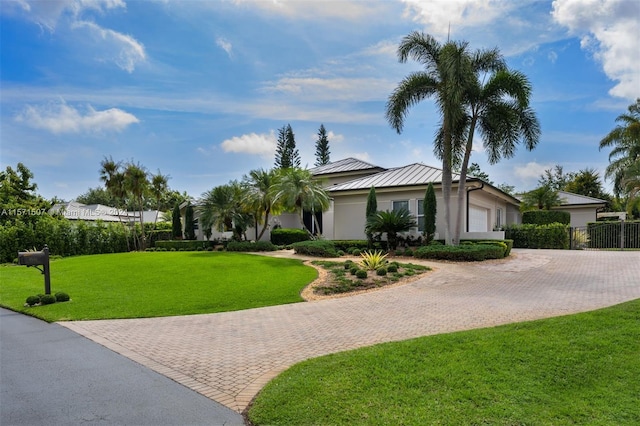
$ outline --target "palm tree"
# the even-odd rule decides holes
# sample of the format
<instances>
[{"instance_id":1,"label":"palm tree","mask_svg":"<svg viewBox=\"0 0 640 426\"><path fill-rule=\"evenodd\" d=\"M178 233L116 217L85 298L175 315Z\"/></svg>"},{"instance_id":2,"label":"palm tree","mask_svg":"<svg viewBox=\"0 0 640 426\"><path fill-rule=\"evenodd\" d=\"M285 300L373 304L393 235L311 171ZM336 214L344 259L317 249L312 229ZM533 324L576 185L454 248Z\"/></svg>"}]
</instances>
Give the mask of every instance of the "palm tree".
<instances>
[{"instance_id":1,"label":"palm tree","mask_svg":"<svg viewBox=\"0 0 640 426\"><path fill-rule=\"evenodd\" d=\"M244 191L243 201L253 213L256 219L256 224L262 224L262 227L258 235L256 235L256 240L260 240L268 227L270 214L279 214L279 207L274 200L274 193L273 189L276 179L276 173L273 169L268 171L261 169L250 171L248 176L244 176L242 184Z\"/></svg>"},{"instance_id":2,"label":"palm tree","mask_svg":"<svg viewBox=\"0 0 640 426\"><path fill-rule=\"evenodd\" d=\"M200 212L200 223L203 229L215 228L217 231L222 232L230 230L233 232L233 239L238 240L242 239L246 231L247 227L253 220L253 216L249 214L242 201L243 190L241 186L238 182L234 181L228 184L219 186L208 191L203 194L201 203L199 208Z\"/></svg>"},{"instance_id":3,"label":"palm tree","mask_svg":"<svg viewBox=\"0 0 640 426\"><path fill-rule=\"evenodd\" d=\"M628 107L628 112L621 115L616 118L616 122L621 123L600 141L600 150L606 147L614 146L609 155L610 164L605 171L605 178L613 178L614 184L614 192L618 197L624 190L624 186L622 182L627 168L631 167L640 157L640 98L638 98L635 103Z\"/></svg>"},{"instance_id":4,"label":"palm tree","mask_svg":"<svg viewBox=\"0 0 640 426\"><path fill-rule=\"evenodd\" d=\"M524 194L522 198L521 210L523 211L535 209L543 210L549 210L553 207L561 204L561 201L556 191L550 185L543 185L535 189Z\"/></svg>"},{"instance_id":5,"label":"palm tree","mask_svg":"<svg viewBox=\"0 0 640 426\"><path fill-rule=\"evenodd\" d=\"M161 208L162 198L168 190L168 182L169 176L161 174L160 170L157 171L159 172L151 177L151 194L155 197L157 202L156 207L156 213L154 218L153 231L155 231L159 214Z\"/></svg>"},{"instance_id":6,"label":"palm tree","mask_svg":"<svg viewBox=\"0 0 640 426\"><path fill-rule=\"evenodd\" d=\"M320 229L315 213L326 211L330 204L328 193L323 187L321 183L314 179L311 173L307 170L296 168L280 169L274 188L274 201L282 204L284 210L294 211L298 213L303 230L304 229L311 233L304 224L303 214L304 210L313 212L312 216L318 229Z\"/></svg>"},{"instance_id":7,"label":"palm tree","mask_svg":"<svg viewBox=\"0 0 640 426\"><path fill-rule=\"evenodd\" d=\"M425 70L412 73L403 79L388 99L386 110L386 117L389 123L398 133L402 132L404 121L410 107L428 98L434 98L440 112L441 122L434 143L434 153L442 160L443 168L442 187L444 200L445 242L451 245L450 208L450 198L452 183L452 167L462 146L465 124L464 102L466 89L474 78L466 43L450 42L441 44L431 36L420 32L413 32L401 40L398 50L398 60L404 64L410 57L424 65Z\"/></svg>"},{"instance_id":8,"label":"palm tree","mask_svg":"<svg viewBox=\"0 0 640 426\"><path fill-rule=\"evenodd\" d=\"M627 210L630 214L633 212L634 208L640 201L640 159L638 159L627 168L621 182L625 191L628 195L627 206Z\"/></svg>"},{"instance_id":9,"label":"palm tree","mask_svg":"<svg viewBox=\"0 0 640 426\"><path fill-rule=\"evenodd\" d=\"M127 236L127 250L130 250L129 240L125 222L122 219L120 212L124 207L127 191L125 185L125 178L124 174L121 170L122 162L115 162L111 156L107 160L106 156L101 162L100 178L104 183L107 191L116 202L115 208L118 210L118 218Z\"/></svg>"},{"instance_id":10,"label":"palm tree","mask_svg":"<svg viewBox=\"0 0 640 426\"><path fill-rule=\"evenodd\" d=\"M534 149L538 142L540 134L540 125L535 113L530 107L531 85L523 73L507 69L503 57L496 48L491 50L478 50L471 57L471 68L474 78L465 93L465 125L466 142L460 169L460 177L457 195L457 206L463 206L466 192L465 187L468 167L473 146L474 135L477 130L483 139L483 144L488 154L489 164L496 164L502 157L511 158L515 153L516 145L521 139L528 150ZM463 209L458 207L453 237L454 245L459 242L462 225Z\"/></svg>"},{"instance_id":11,"label":"palm tree","mask_svg":"<svg viewBox=\"0 0 640 426\"><path fill-rule=\"evenodd\" d=\"M148 174L142 165L131 163L127 164L124 173L124 186L137 203L139 210L139 221L141 229L141 234L140 249L144 250L146 246L143 213L144 207L144 203L143 199L148 189L149 184L148 179Z\"/></svg>"},{"instance_id":12,"label":"palm tree","mask_svg":"<svg viewBox=\"0 0 640 426\"><path fill-rule=\"evenodd\" d=\"M366 228L368 232L377 233L386 233L388 246L391 253L395 253L398 243L397 233L409 231L412 228L417 226L417 223L407 209L400 209L399 210L385 211L379 211L367 218L367 223Z\"/></svg>"}]
</instances>

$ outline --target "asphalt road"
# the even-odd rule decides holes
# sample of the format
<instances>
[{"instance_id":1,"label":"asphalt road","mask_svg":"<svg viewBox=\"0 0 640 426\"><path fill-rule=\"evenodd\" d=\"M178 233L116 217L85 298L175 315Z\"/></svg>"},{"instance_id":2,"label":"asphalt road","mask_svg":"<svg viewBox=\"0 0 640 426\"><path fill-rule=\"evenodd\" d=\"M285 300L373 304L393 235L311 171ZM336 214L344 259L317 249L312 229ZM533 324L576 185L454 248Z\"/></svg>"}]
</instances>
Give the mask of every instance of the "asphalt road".
<instances>
[{"instance_id":1,"label":"asphalt road","mask_svg":"<svg viewBox=\"0 0 640 426\"><path fill-rule=\"evenodd\" d=\"M0 308L0 425L144 425L244 425L241 415L171 380L61 326L48 323Z\"/></svg>"}]
</instances>

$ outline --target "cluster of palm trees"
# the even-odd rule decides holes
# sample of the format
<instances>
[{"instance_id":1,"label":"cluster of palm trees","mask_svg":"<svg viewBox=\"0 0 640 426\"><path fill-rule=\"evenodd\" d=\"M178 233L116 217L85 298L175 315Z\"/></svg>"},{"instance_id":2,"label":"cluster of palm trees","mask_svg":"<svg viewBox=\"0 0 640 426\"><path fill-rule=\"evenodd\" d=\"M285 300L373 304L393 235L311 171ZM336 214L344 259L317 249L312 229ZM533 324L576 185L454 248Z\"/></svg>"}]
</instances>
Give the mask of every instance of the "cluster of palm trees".
<instances>
[{"instance_id":1,"label":"cluster of palm trees","mask_svg":"<svg viewBox=\"0 0 640 426\"><path fill-rule=\"evenodd\" d=\"M607 135L600 142L600 149L612 147L609 157L610 163L605 172L605 177L613 180L614 185L613 189L616 196L627 196L627 210L631 211L640 204L640 97L628 107L628 112L620 115L615 119L619 124Z\"/></svg>"},{"instance_id":2,"label":"cluster of palm trees","mask_svg":"<svg viewBox=\"0 0 640 426\"><path fill-rule=\"evenodd\" d=\"M144 250L146 246L146 240L143 214L145 202L144 198L148 195L154 196L158 203L157 209L160 210L160 201L162 197L168 190L168 181L169 177L160 173L160 171L155 175L148 173L146 169L141 165L132 161L126 163L114 161L112 157L104 158L101 163L100 178L104 183L107 191L117 202L116 208L123 209L128 200L132 200L134 205L138 207L138 218L141 232L140 236L134 235L134 246L139 249ZM124 226L126 222L121 220Z\"/></svg>"},{"instance_id":3,"label":"cluster of palm trees","mask_svg":"<svg viewBox=\"0 0 640 426\"><path fill-rule=\"evenodd\" d=\"M518 143L523 142L527 149L532 150L539 140L540 128L536 115L529 105L532 88L526 76L520 72L508 69L503 57L497 49L470 51L466 42L449 41L441 43L431 36L420 32L413 32L402 39L398 49L398 60L403 63L410 59L415 60L423 65L425 69L411 74L404 78L390 96L387 103L386 116L389 123L400 134L410 107L428 98L434 98L439 111L440 122L434 138L434 153L442 162L443 175L442 184L444 202L445 240L446 244L458 244L462 226L463 209L458 208L454 226L451 226L450 203L452 184L452 170L458 166L461 174L456 199L460 207L464 201L466 176L476 131L482 137L483 145L492 164L514 155Z\"/></svg>"},{"instance_id":4,"label":"cluster of palm trees","mask_svg":"<svg viewBox=\"0 0 640 426\"><path fill-rule=\"evenodd\" d=\"M209 240L211 236L211 228L220 232L232 230L235 240L247 240L246 232L249 227L255 227L256 231L255 239L260 240L268 228L271 217L286 212L295 212L299 215L301 226L311 234L304 224L304 211L323 212L329 208L329 197L321 182L315 179L309 170L294 167L292 168L276 168L269 170L259 169L253 170L240 181L232 181L203 193L197 207L200 213L199 222ZM320 228L316 221L316 229ZM313 220L317 217L312 214Z\"/></svg>"}]
</instances>

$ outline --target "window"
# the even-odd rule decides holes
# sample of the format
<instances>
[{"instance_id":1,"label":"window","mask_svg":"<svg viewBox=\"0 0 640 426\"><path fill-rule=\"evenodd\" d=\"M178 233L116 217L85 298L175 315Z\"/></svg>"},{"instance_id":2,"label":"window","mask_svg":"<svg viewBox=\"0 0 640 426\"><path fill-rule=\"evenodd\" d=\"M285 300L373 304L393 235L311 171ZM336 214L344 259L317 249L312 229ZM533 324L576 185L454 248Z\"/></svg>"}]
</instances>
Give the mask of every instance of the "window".
<instances>
[{"instance_id":1,"label":"window","mask_svg":"<svg viewBox=\"0 0 640 426\"><path fill-rule=\"evenodd\" d=\"M423 232L424 232L425 226L424 210L423 205L423 201L424 200L421 199L417 200L418 206L417 210L418 212L417 216L418 226L418 231Z\"/></svg>"},{"instance_id":2,"label":"window","mask_svg":"<svg viewBox=\"0 0 640 426\"><path fill-rule=\"evenodd\" d=\"M392 210L394 211L398 211L402 209L409 211L409 201L407 200L403 200L401 201L392 201Z\"/></svg>"},{"instance_id":3,"label":"window","mask_svg":"<svg viewBox=\"0 0 640 426\"><path fill-rule=\"evenodd\" d=\"M501 208L497 208L496 211L496 229L500 229L502 226L502 210Z\"/></svg>"}]
</instances>

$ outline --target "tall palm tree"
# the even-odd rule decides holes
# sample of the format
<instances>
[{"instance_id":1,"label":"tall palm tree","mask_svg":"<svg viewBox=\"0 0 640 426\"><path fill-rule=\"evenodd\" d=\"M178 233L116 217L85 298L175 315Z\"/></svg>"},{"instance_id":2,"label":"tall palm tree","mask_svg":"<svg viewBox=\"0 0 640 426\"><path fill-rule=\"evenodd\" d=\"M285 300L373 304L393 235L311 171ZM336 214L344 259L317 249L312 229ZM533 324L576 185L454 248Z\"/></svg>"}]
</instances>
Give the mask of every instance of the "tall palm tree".
<instances>
[{"instance_id":1,"label":"tall palm tree","mask_svg":"<svg viewBox=\"0 0 640 426\"><path fill-rule=\"evenodd\" d=\"M270 215L279 213L279 206L274 200L274 193L273 188L276 181L276 173L273 169L268 171L263 169L251 170L248 175L243 178L242 184L244 191L244 201L248 207L254 214L257 223L262 225L259 234L256 235L256 240L260 240L268 227Z\"/></svg>"},{"instance_id":2,"label":"tall palm tree","mask_svg":"<svg viewBox=\"0 0 640 426\"><path fill-rule=\"evenodd\" d=\"M628 112L620 115L616 119L619 125L600 141L600 150L606 147L614 147L609 155L610 164L605 171L605 178L613 178L614 184L614 192L618 197L624 190L624 186L622 183L626 169L632 166L640 157L640 98L638 98L635 103L628 107Z\"/></svg>"},{"instance_id":3,"label":"tall palm tree","mask_svg":"<svg viewBox=\"0 0 640 426\"><path fill-rule=\"evenodd\" d=\"M478 50L471 57L471 69L474 77L465 92L465 127L466 140L460 170L460 177L457 195L457 206L463 206L466 192L466 178L476 129L480 135L490 163L495 164L502 158L510 158L515 154L516 144L522 140L527 150L533 150L538 142L540 134L540 125L535 113L529 106L532 88L526 76L522 72L508 70L502 56L497 49ZM462 227L463 209L458 207L453 237L454 245L459 242Z\"/></svg>"},{"instance_id":4,"label":"tall palm tree","mask_svg":"<svg viewBox=\"0 0 640 426\"><path fill-rule=\"evenodd\" d=\"M326 211L330 204L328 193L323 187L321 183L313 178L312 174L307 170L296 168L280 169L274 189L274 201L282 204L284 210L292 210L298 213L302 229L306 229L310 233L304 224L303 214L305 210L313 212L312 216L318 229L320 229L315 213Z\"/></svg>"},{"instance_id":5,"label":"tall palm tree","mask_svg":"<svg viewBox=\"0 0 640 426\"><path fill-rule=\"evenodd\" d=\"M433 37L420 32L412 32L401 41L398 50L398 59L402 64L411 58L419 62L426 68L422 71L414 72L405 77L390 96L386 108L386 117L391 126L400 134L404 125L404 120L409 111L410 107L428 98L434 98L440 113L440 126L434 142L434 154L442 160L443 170L442 185L444 202L445 242L451 245L450 200L452 181L452 168L462 145L465 116L464 109L465 92L474 76L471 67L470 57L467 51L467 43L451 42L441 44Z\"/></svg>"},{"instance_id":6,"label":"tall palm tree","mask_svg":"<svg viewBox=\"0 0 640 426\"><path fill-rule=\"evenodd\" d=\"M621 182L625 191L628 195L627 204L627 212L632 213L634 208L640 201L640 159L638 159L627 168Z\"/></svg>"},{"instance_id":7,"label":"tall palm tree","mask_svg":"<svg viewBox=\"0 0 640 426\"><path fill-rule=\"evenodd\" d=\"M104 183L107 191L116 202L115 208L118 210L118 218L127 236L127 250L130 250L129 240L125 222L122 220L122 216L120 213L124 208L127 191L125 185L125 178L124 174L121 170L122 162L115 162L112 157L106 158L106 157L101 161L100 178Z\"/></svg>"},{"instance_id":8,"label":"tall palm tree","mask_svg":"<svg viewBox=\"0 0 640 426\"><path fill-rule=\"evenodd\" d=\"M156 213L154 219L153 230L155 231L159 214L161 207L162 202L162 198L168 190L168 184L169 176L161 174L160 170L158 170L157 174L151 176L151 187L150 189L152 194L156 199Z\"/></svg>"},{"instance_id":9,"label":"tall palm tree","mask_svg":"<svg viewBox=\"0 0 640 426\"><path fill-rule=\"evenodd\" d=\"M144 212L144 197L149 188L148 174L144 167L139 164L135 164L131 162L126 165L124 173L124 185L126 189L131 195L137 203L139 210L139 220L141 231L140 249L143 250L146 248L146 239L144 227L143 210Z\"/></svg>"}]
</instances>

